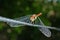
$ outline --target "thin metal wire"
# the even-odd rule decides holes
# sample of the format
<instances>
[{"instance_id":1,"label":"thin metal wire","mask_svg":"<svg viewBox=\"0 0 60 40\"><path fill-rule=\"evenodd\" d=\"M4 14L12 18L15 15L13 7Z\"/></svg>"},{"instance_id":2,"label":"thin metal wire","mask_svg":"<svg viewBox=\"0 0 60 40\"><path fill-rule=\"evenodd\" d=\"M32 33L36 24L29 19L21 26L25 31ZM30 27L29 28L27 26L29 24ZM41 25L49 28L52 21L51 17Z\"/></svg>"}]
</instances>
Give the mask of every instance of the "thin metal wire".
<instances>
[{"instance_id":1,"label":"thin metal wire","mask_svg":"<svg viewBox=\"0 0 60 40\"><path fill-rule=\"evenodd\" d=\"M59 30L60 32L60 28L53 27L40 25L32 24L28 23L15 20L7 18L0 16L0 21L6 22L10 22L20 24L29 26L38 27L43 27L51 29Z\"/></svg>"}]
</instances>

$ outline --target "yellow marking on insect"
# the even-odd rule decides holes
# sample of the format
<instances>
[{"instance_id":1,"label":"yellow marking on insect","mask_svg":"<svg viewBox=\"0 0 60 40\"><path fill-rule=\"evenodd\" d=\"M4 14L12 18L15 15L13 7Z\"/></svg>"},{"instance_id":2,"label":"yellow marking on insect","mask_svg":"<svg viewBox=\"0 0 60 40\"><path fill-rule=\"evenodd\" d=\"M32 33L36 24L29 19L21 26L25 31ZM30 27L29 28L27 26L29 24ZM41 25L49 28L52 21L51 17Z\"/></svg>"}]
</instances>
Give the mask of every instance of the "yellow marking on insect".
<instances>
[{"instance_id":1,"label":"yellow marking on insect","mask_svg":"<svg viewBox=\"0 0 60 40\"><path fill-rule=\"evenodd\" d=\"M42 13L38 13L40 14L33 14L30 18L30 19L33 23L37 18L37 17L42 15Z\"/></svg>"}]
</instances>

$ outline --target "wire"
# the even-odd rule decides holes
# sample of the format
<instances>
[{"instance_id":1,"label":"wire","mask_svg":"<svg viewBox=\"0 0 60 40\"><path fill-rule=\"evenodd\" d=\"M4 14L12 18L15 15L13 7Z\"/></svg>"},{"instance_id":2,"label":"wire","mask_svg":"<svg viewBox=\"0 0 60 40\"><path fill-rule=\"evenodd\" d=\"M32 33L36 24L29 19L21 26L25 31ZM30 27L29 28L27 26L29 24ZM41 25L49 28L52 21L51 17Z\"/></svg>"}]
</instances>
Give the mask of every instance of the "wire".
<instances>
[{"instance_id":1,"label":"wire","mask_svg":"<svg viewBox=\"0 0 60 40\"><path fill-rule=\"evenodd\" d=\"M6 22L10 22L20 24L29 26L38 27L43 27L51 29L59 30L60 32L60 28L53 27L47 26L39 25L28 23L15 20L7 18L0 16L0 21Z\"/></svg>"}]
</instances>

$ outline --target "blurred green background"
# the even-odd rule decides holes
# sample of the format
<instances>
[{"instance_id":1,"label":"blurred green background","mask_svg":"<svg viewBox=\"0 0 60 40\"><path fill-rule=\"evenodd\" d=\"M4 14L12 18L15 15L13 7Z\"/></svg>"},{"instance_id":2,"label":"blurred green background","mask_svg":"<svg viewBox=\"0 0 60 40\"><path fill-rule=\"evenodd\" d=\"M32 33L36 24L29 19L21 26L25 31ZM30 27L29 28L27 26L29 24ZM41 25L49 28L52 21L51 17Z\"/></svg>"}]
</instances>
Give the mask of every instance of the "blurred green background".
<instances>
[{"instance_id":1,"label":"blurred green background","mask_svg":"<svg viewBox=\"0 0 60 40\"><path fill-rule=\"evenodd\" d=\"M41 17L41 19L45 25L57 27L60 27L60 0L0 0L0 16L1 16L9 18L13 18L11 19L15 18L27 15L41 13L39 12L43 13ZM27 26L21 27L17 27L15 28L11 27L7 24L8 23L0 22L0 40L60 40L60 31L52 30L50 31L52 32L52 36L48 38L43 35L37 28Z\"/></svg>"}]
</instances>

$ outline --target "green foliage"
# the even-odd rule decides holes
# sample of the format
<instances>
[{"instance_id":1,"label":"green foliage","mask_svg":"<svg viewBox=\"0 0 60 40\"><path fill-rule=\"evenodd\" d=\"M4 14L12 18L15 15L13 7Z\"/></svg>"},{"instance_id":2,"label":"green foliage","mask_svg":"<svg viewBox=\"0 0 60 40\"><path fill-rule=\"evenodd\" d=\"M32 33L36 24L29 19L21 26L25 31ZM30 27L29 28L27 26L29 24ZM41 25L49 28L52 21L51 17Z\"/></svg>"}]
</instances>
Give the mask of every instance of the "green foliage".
<instances>
[{"instance_id":1,"label":"green foliage","mask_svg":"<svg viewBox=\"0 0 60 40\"><path fill-rule=\"evenodd\" d=\"M59 22L60 20L59 19L60 19L60 2L59 3L56 3L57 5L53 4L53 1L49 2L48 1L44 1L44 0L2 0L0 1L1 4L0 4L0 16L8 17L8 18L12 18L13 19L13 18L21 17L21 16L30 15L30 14L38 14L38 13L42 12L42 16L40 16L41 19L45 25L48 25L48 26L60 26L60 22ZM7 29L10 28L13 31L10 33L7 32L7 35L9 35L10 38L10 40L17 40L18 35L20 35L21 38L24 38L24 40L27 38L31 38L32 40L40 40L41 39L41 40L45 40L46 39L46 40L55 40L58 37L57 33L56 34L57 36L54 38L54 34L55 33L54 30L51 31L54 32L51 38L47 38L43 34L41 34L41 32L38 30L38 28L35 29L34 27L33 29L32 32L30 32L30 28L28 28L24 26L24 27L11 28L10 26L6 26L6 25L8 25L8 24L4 24L4 23L0 22L0 31L5 30L3 28L6 28ZM47 15L50 10L54 10L54 12L57 14L55 16L53 16L53 20L48 20L49 18L47 17ZM27 34L30 34L30 35L27 35ZM60 37L60 34L59 34L59 37ZM26 38L24 37L27 36ZM54 20L56 20L55 22ZM28 31L27 29L29 29ZM30 35L32 35L32 37ZM18 39L20 39L19 37ZM27 33L26 30L27 30ZM58 33L60 33L58 32ZM21 36L21 35L23 35ZM48 15L49 16L49 15ZM55 18L55 19L54 19ZM5 26L6 26L6 27ZM30 33L29 33L30 32ZM25 36L24 36L25 35ZM60 38L59 39L60 39Z\"/></svg>"},{"instance_id":2,"label":"green foliage","mask_svg":"<svg viewBox=\"0 0 60 40\"><path fill-rule=\"evenodd\" d=\"M3 28L3 24L1 22L0 24L0 30L4 29Z\"/></svg>"}]
</instances>

